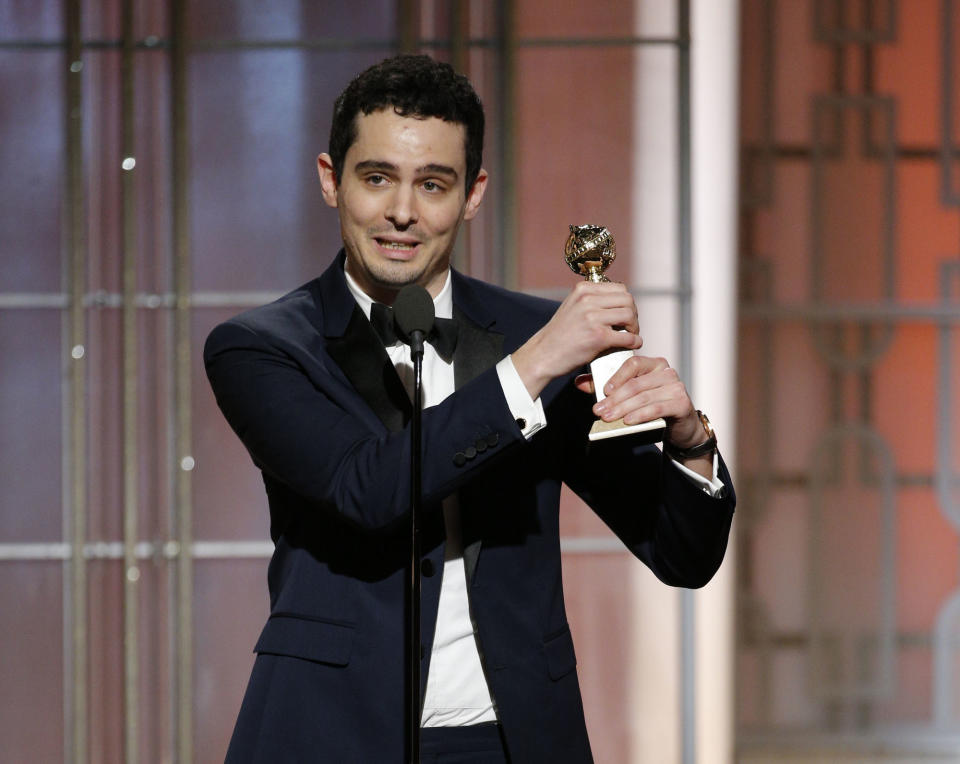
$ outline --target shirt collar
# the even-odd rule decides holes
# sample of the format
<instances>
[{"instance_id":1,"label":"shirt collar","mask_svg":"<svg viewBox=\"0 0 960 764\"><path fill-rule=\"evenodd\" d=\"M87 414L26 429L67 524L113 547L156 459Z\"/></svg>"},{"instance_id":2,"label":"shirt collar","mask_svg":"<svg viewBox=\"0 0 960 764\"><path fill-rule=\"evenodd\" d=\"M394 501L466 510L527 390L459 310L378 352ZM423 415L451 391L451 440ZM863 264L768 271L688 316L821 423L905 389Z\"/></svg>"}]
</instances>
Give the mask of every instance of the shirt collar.
<instances>
[{"instance_id":1,"label":"shirt collar","mask_svg":"<svg viewBox=\"0 0 960 764\"><path fill-rule=\"evenodd\" d=\"M452 318L452 291L450 273L448 268L443 287L438 295L433 299L436 318ZM344 274L347 287L369 321L373 300L365 293L348 272L344 268Z\"/></svg>"}]
</instances>

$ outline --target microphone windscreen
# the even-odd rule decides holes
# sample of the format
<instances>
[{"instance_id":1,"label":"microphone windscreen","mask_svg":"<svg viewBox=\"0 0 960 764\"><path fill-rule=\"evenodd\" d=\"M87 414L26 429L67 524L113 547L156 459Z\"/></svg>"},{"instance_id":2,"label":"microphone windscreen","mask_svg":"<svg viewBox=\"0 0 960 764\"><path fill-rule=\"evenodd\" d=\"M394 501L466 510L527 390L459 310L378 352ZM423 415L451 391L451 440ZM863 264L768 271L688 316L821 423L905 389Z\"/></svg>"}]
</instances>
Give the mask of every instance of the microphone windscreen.
<instances>
[{"instance_id":1,"label":"microphone windscreen","mask_svg":"<svg viewBox=\"0 0 960 764\"><path fill-rule=\"evenodd\" d=\"M418 331L428 334L433 326L435 314L434 303L428 292L424 287L414 284L408 284L400 290L393 304L395 319L397 325L402 333L408 337L412 337L413 332Z\"/></svg>"}]
</instances>

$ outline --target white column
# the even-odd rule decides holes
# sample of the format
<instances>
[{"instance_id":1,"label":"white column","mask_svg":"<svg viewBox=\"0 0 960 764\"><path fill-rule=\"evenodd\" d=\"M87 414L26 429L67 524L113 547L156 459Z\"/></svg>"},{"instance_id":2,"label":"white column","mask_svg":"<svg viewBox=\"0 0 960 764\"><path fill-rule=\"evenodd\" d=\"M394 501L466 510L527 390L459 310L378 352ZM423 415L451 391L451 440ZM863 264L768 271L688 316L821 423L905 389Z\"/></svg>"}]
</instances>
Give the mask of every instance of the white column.
<instances>
[{"instance_id":1,"label":"white column","mask_svg":"<svg viewBox=\"0 0 960 764\"><path fill-rule=\"evenodd\" d=\"M645 342L643 353L673 359L679 356L678 245L678 204L677 49L672 45L638 46L634 55L633 180L633 231L631 244L620 248L630 259L630 287L640 294L638 302L640 330ZM631 610L632 650L627 668L631 673L631 763L680 764L682 751L681 730L681 670L680 591L660 583L644 565L631 566L630 592L634 603ZM676 0L635 0L635 35L642 37L673 37L676 29Z\"/></svg>"},{"instance_id":2,"label":"white column","mask_svg":"<svg viewBox=\"0 0 960 764\"><path fill-rule=\"evenodd\" d=\"M692 44L693 336L693 376L689 383L697 406L706 411L715 425L728 466L735 455L735 397L737 257L738 88L739 0L692 0ZM734 762L734 555L731 547L720 571L707 587L695 595L696 729L696 764L725 764Z\"/></svg>"},{"instance_id":3,"label":"white column","mask_svg":"<svg viewBox=\"0 0 960 764\"><path fill-rule=\"evenodd\" d=\"M716 426L728 465L734 453L734 411L737 171L738 0L692 0L692 93L693 321L692 374L686 380L697 406L707 412ZM639 46L635 55L636 98L634 107L633 176L634 221L632 242L620 250L631 259L631 287L640 292L639 311L645 352L678 362L680 334L677 288L679 245L677 238L678 193L677 52L669 46ZM631 708L636 717L632 729L631 762L677 764L683 760L679 591L660 584L645 568L637 566L631 579L633 648L628 664L632 687ZM709 586L695 595L695 749L697 764L733 762L733 561L730 552L721 570ZM676 0L635 0L635 35L667 38L676 34ZM647 290L663 291L661 295L643 294Z\"/></svg>"}]
</instances>

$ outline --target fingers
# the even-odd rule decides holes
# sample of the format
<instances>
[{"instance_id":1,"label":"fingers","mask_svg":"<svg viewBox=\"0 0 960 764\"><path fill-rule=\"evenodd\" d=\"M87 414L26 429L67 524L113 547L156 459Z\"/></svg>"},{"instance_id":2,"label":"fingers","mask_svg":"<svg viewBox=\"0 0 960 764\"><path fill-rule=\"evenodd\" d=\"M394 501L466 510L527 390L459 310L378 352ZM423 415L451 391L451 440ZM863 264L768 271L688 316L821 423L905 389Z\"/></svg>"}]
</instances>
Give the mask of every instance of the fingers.
<instances>
[{"instance_id":1,"label":"fingers","mask_svg":"<svg viewBox=\"0 0 960 764\"><path fill-rule=\"evenodd\" d=\"M622 284L579 282L562 303L548 323L512 354L514 366L532 397L536 396L550 380L585 365L609 349L638 349L641 345L636 306L632 296Z\"/></svg>"},{"instance_id":2,"label":"fingers","mask_svg":"<svg viewBox=\"0 0 960 764\"><path fill-rule=\"evenodd\" d=\"M660 358L635 355L624 363L610 378L605 386L604 393L609 396L618 388L629 381L634 380L649 374L669 369L675 378L678 378L675 372L664 358ZM648 379L645 384L650 385L655 384L655 380Z\"/></svg>"},{"instance_id":3,"label":"fingers","mask_svg":"<svg viewBox=\"0 0 960 764\"><path fill-rule=\"evenodd\" d=\"M607 422L622 418L627 425L643 422L660 417L667 419L688 418L693 410L692 402L683 383L673 368L668 365L665 359L635 356L626 361L605 386L606 398L594 406L594 413Z\"/></svg>"},{"instance_id":4,"label":"fingers","mask_svg":"<svg viewBox=\"0 0 960 764\"><path fill-rule=\"evenodd\" d=\"M612 281L597 283L584 280L576 283L570 293L572 295L594 295L611 297L617 295L630 297L629 292L624 284Z\"/></svg>"},{"instance_id":5,"label":"fingers","mask_svg":"<svg viewBox=\"0 0 960 764\"><path fill-rule=\"evenodd\" d=\"M590 325L623 328L634 335L639 332L639 328L635 301L624 285L616 283L605 283L579 282L570 293L561 308L563 310L582 313L582 319Z\"/></svg>"}]
</instances>

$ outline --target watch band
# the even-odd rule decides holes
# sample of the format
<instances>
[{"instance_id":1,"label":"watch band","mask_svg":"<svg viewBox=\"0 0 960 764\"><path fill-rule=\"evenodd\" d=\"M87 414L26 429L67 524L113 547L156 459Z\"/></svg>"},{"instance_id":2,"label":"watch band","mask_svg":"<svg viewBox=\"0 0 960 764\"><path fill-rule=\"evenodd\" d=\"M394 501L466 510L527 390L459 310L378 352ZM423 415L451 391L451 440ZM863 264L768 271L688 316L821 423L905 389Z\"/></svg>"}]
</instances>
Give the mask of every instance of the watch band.
<instances>
[{"instance_id":1,"label":"watch band","mask_svg":"<svg viewBox=\"0 0 960 764\"><path fill-rule=\"evenodd\" d=\"M703 443L689 448L681 448L672 444L668 441L664 441L663 448L664 452L673 459L679 460L683 460L695 458L711 453L716 450L717 444L717 440L716 435L710 422L706 415L702 411L698 410L696 412L708 437Z\"/></svg>"}]
</instances>

